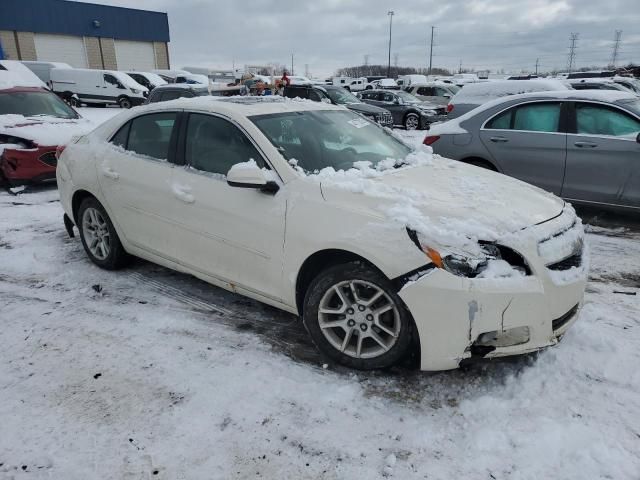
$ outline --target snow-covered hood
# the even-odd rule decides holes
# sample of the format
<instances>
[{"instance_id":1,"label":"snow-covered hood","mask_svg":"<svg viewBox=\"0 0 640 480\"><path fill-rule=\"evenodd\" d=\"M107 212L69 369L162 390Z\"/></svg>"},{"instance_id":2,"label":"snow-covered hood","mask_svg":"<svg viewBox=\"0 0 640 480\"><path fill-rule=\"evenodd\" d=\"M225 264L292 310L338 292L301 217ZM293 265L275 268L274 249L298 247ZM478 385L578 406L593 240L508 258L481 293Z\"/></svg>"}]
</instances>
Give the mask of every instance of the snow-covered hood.
<instances>
[{"instance_id":1,"label":"snow-covered hood","mask_svg":"<svg viewBox=\"0 0 640 480\"><path fill-rule=\"evenodd\" d=\"M426 235L448 245L485 240L492 241L560 215L565 204L561 199L538 188L512 178L487 170L434 156L429 164L405 167L381 172L370 169L360 172L354 169L347 172L335 172L333 176L320 172L319 177L323 196L326 201L338 204L342 208L358 210L366 214L384 218L394 223L420 231Z\"/></svg>"},{"instance_id":2,"label":"snow-covered hood","mask_svg":"<svg viewBox=\"0 0 640 480\"><path fill-rule=\"evenodd\" d=\"M11 115L0 115L0 135L5 135L31 141L40 146L54 146L68 144L74 136L80 136L85 134L92 130L94 126L91 122L83 118L73 119L66 119L55 117L46 116L38 117L27 117L11 114Z\"/></svg>"}]
</instances>

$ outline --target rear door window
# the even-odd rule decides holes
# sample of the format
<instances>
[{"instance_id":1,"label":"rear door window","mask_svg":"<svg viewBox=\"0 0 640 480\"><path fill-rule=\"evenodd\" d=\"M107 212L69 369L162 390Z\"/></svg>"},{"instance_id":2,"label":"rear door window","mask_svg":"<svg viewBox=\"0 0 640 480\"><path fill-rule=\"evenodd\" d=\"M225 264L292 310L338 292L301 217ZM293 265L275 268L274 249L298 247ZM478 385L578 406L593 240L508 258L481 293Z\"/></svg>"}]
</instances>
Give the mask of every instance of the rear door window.
<instances>
[{"instance_id":1,"label":"rear door window","mask_svg":"<svg viewBox=\"0 0 640 480\"><path fill-rule=\"evenodd\" d=\"M576 117L576 131L578 134L595 135L600 135L635 138L640 132L640 121L634 118L630 115L617 109L601 105L585 103L576 103L575 107Z\"/></svg>"},{"instance_id":2,"label":"rear door window","mask_svg":"<svg viewBox=\"0 0 640 480\"><path fill-rule=\"evenodd\" d=\"M559 131L561 111L561 102L537 102L514 107L496 116L487 123L485 128L490 129L508 129L525 131L555 133Z\"/></svg>"},{"instance_id":3,"label":"rear door window","mask_svg":"<svg viewBox=\"0 0 640 480\"><path fill-rule=\"evenodd\" d=\"M155 159L162 160L168 160L169 156L169 148L173 131L177 116L174 112L159 113L140 116L131 120L131 124L126 149L141 155Z\"/></svg>"}]
</instances>

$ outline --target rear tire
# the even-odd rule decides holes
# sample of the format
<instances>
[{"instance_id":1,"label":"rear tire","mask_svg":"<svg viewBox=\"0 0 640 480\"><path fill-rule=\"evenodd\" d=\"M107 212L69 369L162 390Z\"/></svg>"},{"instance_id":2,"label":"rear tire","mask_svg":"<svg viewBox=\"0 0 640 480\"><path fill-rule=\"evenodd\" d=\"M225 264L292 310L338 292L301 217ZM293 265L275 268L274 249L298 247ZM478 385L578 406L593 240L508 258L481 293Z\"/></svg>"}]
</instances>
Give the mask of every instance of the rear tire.
<instances>
[{"instance_id":1,"label":"rear tire","mask_svg":"<svg viewBox=\"0 0 640 480\"><path fill-rule=\"evenodd\" d=\"M408 354L411 348L414 328L411 316L396 292L391 282L379 272L362 262L356 261L330 267L320 273L311 283L306 293L303 305L303 321L313 341L320 351L337 363L356 369L367 370L386 368L396 364Z\"/></svg>"},{"instance_id":2,"label":"rear tire","mask_svg":"<svg viewBox=\"0 0 640 480\"><path fill-rule=\"evenodd\" d=\"M124 249L113 225L103 206L92 196L82 201L76 216L79 233L84 249L91 261L100 267L109 270L114 270L124 267L131 259Z\"/></svg>"},{"instance_id":3,"label":"rear tire","mask_svg":"<svg viewBox=\"0 0 640 480\"><path fill-rule=\"evenodd\" d=\"M490 163L484 160L480 159L472 159L465 162L467 163L478 167L497 172L497 169Z\"/></svg>"}]
</instances>

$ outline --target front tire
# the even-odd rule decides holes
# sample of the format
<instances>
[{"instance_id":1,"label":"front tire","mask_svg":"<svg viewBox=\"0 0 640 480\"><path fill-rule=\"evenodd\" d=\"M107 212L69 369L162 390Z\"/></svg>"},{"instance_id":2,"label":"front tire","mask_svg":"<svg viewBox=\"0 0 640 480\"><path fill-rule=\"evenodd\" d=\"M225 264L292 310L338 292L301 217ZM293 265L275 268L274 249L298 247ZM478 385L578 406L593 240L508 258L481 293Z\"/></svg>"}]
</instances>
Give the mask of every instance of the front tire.
<instances>
[{"instance_id":1,"label":"front tire","mask_svg":"<svg viewBox=\"0 0 640 480\"><path fill-rule=\"evenodd\" d=\"M130 99L127 97L120 97L118 100L118 106L119 104L120 108L129 109L132 107L132 103Z\"/></svg>"},{"instance_id":2,"label":"front tire","mask_svg":"<svg viewBox=\"0 0 640 480\"><path fill-rule=\"evenodd\" d=\"M313 280L306 293L303 308L303 321L313 341L319 350L334 361L351 368L366 370L386 368L397 363L409 353L413 332L413 321L408 311L396 293L392 283L377 271L361 262L352 262L327 268Z\"/></svg>"},{"instance_id":3,"label":"front tire","mask_svg":"<svg viewBox=\"0 0 640 480\"><path fill-rule=\"evenodd\" d=\"M83 246L91 261L100 267L109 270L116 270L128 264L129 257L122 245L111 221L103 206L96 199L91 197L84 200L79 207L77 215L77 225Z\"/></svg>"},{"instance_id":4,"label":"front tire","mask_svg":"<svg viewBox=\"0 0 640 480\"><path fill-rule=\"evenodd\" d=\"M415 130L419 129L420 125L420 117L415 113L410 113L408 114L407 114L404 121L404 125L407 131L408 130Z\"/></svg>"}]
</instances>

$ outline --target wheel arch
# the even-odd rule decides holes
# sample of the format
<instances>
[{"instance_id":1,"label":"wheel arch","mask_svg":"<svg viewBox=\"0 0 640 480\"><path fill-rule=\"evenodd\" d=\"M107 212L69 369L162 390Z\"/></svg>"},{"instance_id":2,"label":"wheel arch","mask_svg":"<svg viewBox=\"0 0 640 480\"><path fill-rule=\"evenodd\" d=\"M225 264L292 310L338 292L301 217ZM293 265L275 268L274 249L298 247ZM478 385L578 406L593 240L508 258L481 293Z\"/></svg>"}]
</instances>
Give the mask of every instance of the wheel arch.
<instances>
[{"instance_id":1,"label":"wheel arch","mask_svg":"<svg viewBox=\"0 0 640 480\"><path fill-rule=\"evenodd\" d=\"M496 164L492 161L482 157L478 156L468 156L460 160L460 161L465 163L474 165L483 164L484 167L493 171L499 172L501 171Z\"/></svg>"},{"instance_id":2,"label":"wheel arch","mask_svg":"<svg viewBox=\"0 0 640 480\"><path fill-rule=\"evenodd\" d=\"M369 260L360 255L347 250L332 248L318 251L307 257L298 271L295 287L295 294L296 306L299 314L302 315L304 299L309 286L318 273L326 268L343 263L358 261L362 262L374 269L387 278L385 274L374 264Z\"/></svg>"},{"instance_id":3,"label":"wheel arch","mask_svg":"<svg viewBox=\"0 0 640 480\"><path fill-rule=\"evenodd\" d=\"M72 197L71 209L72 209L73 220L76 225L78 224L78 211L83 201L87 198L94 198L102 204L98 198L93 194L88 191L83 189L78 189L80 190L75 191Z\"/></svg>"}]
</instances>

